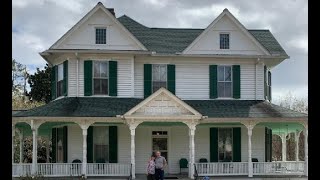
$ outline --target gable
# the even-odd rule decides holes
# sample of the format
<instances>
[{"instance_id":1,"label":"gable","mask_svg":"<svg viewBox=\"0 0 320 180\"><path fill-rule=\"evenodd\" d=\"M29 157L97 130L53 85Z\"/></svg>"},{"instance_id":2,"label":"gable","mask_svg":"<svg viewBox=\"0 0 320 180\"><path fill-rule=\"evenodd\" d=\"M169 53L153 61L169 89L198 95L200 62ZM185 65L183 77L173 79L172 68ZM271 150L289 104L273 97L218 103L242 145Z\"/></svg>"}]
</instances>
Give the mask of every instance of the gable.
<instances>
[{"instance_id":1,"label":"gable","mask_svg":"<svg viewBox=\"0 0 320 180\"><path fill-rule=\"evenodd\" d=\"M160 88L160 89L140 103L123 115L127 117L129 116L132 117L140 116L138 117L145 116L167 116L165 117L172 116L170 117L176 116L180 117L181 116L186 116L193 117L191 116L201 117L202 115L190 106L178 98L166 89L164 88Z\"/></svg>"},{"instance_id":2,"label":"gable","mask_svg":"<svg viewBox=\"0 0 320 180\"><path fill-rule=\"evenodd\" d=\"M97 4L97 6L92 10L73 27L61 38L49 49L94 49L117 50L147 50L126 28L101 4ZM106 28L106 44L95 44L95 28Z\"/></svg>"},{"instance_id":3,"label":"gable","mask_svg":"<svg viewBox=\"0 0 320 180\"><path fill-rule=\"evenodd\" d=\"M228 10L223 10L225 11L205 29L183 52L185 54L233 54L256 55L268 55L268 51L251 35L245 27L238 22ZM220 33L225 33L229 34L229 43L230 49L220 49Z\"/></svg>"}]
</instances>

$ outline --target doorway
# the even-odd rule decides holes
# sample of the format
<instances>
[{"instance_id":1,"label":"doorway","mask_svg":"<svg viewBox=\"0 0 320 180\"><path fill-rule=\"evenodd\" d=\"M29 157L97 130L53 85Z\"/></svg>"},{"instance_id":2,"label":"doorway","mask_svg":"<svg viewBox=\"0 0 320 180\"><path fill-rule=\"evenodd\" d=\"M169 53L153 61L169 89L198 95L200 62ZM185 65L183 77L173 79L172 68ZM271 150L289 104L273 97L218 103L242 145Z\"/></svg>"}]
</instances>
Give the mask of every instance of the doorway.
<instances>
[{"instance_id":1,"label":"doorway","mask_svg":"<svg viewBox=\"0 0 320 180\"><path fill-rule=\"evenodd\" d=\"M152 131L152 151L154 152L159 151L161 152L161 156L165 157L166 161L167 159L167 163L169 162L168 157L168 131Z\"/></svg>"}]
</instances>

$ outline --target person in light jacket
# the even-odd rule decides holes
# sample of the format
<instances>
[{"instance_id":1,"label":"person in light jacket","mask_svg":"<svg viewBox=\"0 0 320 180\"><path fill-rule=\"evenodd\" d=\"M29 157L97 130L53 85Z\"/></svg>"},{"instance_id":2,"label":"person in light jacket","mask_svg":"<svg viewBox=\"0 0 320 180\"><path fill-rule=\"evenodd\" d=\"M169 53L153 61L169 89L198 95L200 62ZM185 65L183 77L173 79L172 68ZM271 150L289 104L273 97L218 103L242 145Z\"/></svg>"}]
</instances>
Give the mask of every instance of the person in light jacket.
<instances>
[{"instance_id":1,"label":"person in light jacket","mask_svg":"<svg viewBox=\"0 0 320 180\"><path fill-rule=\"evenodd\" d=\"M155 180L155 156L156 155L152 154L148 162L147 169L147 180Z\"/></svg>"}]
</instances>

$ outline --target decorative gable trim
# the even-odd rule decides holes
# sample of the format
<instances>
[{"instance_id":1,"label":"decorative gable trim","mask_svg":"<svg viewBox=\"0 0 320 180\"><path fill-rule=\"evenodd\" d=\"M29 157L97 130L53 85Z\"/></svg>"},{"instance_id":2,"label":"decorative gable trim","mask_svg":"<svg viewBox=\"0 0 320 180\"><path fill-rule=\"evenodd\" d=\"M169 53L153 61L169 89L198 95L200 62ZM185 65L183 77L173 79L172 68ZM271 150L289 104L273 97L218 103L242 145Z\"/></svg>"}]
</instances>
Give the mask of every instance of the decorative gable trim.
<instances>
[{"instance_id":1,"label":"decorative gable trim","mask_svg":"<svg viewBox=\"0 0 320 180\"><path fill-rule=\"evenodd\" d=\"M204 35L211 29L215 26L215 24L219 22L222 17L227 16L230 20L236 24L236 25L255 45L267 55L271 55L268 50L267 50L262 46L260 42L256 40L250 32L229 12L227 8L225 8L221 14L202 32L184 51L181 53L183 54L187 53Z\"/></svg>"},{"instance_id":2,"label":"decorative gable trim","mask_svg":"<svg viewBox=\"0 0 320 180\"><path fill-rule=\"evenodd\" d=\"M127 118L131 116L136 112L140 110L141 108L145 107L148 103L152 101L162 94L163 94L169 97L171 100L180 105L185 109L191 113L192 115L188 115L191 119L193 115L195 118L201 118L202 116L199 112L190 106L186 103L181 100L176 96L166 89L162 87L163 88L161 88L147 98L138 104L123 115L126 119Z\"/></svg>"},{"instance_id":3,"label":"decorative gable trim","mask_svg":"<svg viewBox=\"0 0 320 180\"><path fill-rule=\"evenodd\" d=\"M72 33L76 30L85 22L96 12L100 9L104 11L111 20L116 24L129 35L129 36L142 50L146 50L147 52L147 48L129 31L124 27L110 11L100 2L91 10L81 19L57 41L48 49L55 49L61 45Z\"/></svg>"}]
</instances>

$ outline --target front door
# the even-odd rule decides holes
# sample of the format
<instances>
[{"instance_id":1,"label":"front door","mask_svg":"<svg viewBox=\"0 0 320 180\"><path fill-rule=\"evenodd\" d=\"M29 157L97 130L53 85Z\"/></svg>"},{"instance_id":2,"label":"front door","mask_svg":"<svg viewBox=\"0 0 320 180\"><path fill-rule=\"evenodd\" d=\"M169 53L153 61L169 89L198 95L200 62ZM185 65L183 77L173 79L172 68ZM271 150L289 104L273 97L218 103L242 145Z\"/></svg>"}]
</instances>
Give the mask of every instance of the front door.
<instances>
[{"instance_id":1,"label":"front door","mask_svg":"<svg viewBox=\"0 0 320 180\"><path fill-rule=\"evenodd\" d=\"M152 148L153 152L159 151L161 152L161 156L165 157L168 163L168 131L152 131Z\"/></svg>"}]
</instances>

